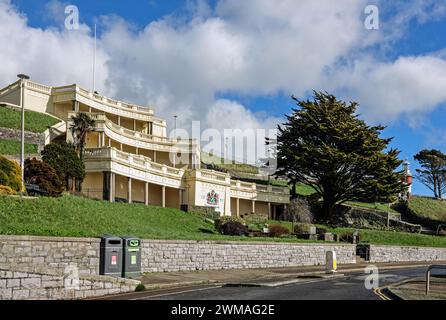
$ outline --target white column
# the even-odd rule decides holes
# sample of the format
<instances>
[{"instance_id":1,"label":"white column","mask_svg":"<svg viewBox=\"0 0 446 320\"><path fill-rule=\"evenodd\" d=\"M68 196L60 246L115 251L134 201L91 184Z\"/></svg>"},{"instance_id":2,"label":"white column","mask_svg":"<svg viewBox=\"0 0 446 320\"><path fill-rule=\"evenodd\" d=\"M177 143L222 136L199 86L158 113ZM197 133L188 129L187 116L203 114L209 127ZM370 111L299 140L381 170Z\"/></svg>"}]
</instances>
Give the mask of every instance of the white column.
<instances>
[{"instance_id":1,"label":"white column","mask_svg":"<svg viewBox=\"0 0 446 320\"><path fill-rule=\"evenodd\" d=\"M111 180L110 195L110 202L114 202L115 201L115 197L116 181L116 175L112 171L110 179Z\"/></svg>"},{"instance_id":2,"label":"white column","mask_svg":"<svg viewBox=\"0 0 446 320\"><path fill-rule=\"evenodd\" d=\"M154 151L154 158L153 160L156 164L157 160L157 153L158 152Z\"/></svg>"},{"instance_id":3,"label":"white column","mask_svg":"<svg viewBox=\"0 0 446 320\"><path fill-rule=\"evenodd\" d=\"M122 117L118 116L118 125L121 126L121 118Z\"/></svg>"},{"instance_id":4,"label":"white column","mask_svg":"<svg viewBox=\"0 0 446 320\"><path fill-rule=\"evenodd\" d=\"M240 214L240 198L236 198L236 209L237 215L239 218Z\"/></svg>"},{"instance_id":5,"label":"white column","mask_svg":"<svg viewBox=\"0 0 446 320\"><path fill-rule=\"evenodd\" d=\"M166 187L164 186L162 186L162 207L165 208L166 206Z\"/></svg>"},{"instance_id":6,"label":"white column","mask_svg":"<svg viewBox=\"0 0 446 320\"><path fill-rule=\"evenodd\" d=\"M132 178L128 178L128 203L131 204L132 202Z\"/></svg>"},{"instance_id":7,"label":"white column","mask_svg":"<svg viewBox=\"0 0 446 320\"><path fill-rule=\"evenodd\" d=\"M271 202L268 202L268 218L271 219L272 217L271 213L272 214Z\"/></svg>"},{"instance_id":8,"label":"white column","mask_svg":"<svg viewBox=\"0 0 446 320\"><path fill-rule=\"evenodd\" d=\"M179 209L181 209L181 205L183 204L183 198L182 200L183 196L183 190L181 189L179 189L179 197L178 195L179 203Z\"/></svg>"},{"instance_id":9,"label":"white column","mask_svg":"<svg viewBox=\"0 0 446 320\"><path fill-rule=\"evenodd\" d=\"M145 184L145 194L144 192L145 198L145 205L149 205L149 184L147 181Z\"/></svg>"},{"instance_id":10,"label":"white column","mask_svg":"<svg viewBox=\"0 0 446 320\"><path fill-rule=\"evenodd\" d=\"M252 213L255 213L255 200L252 200Z\"/></svg>"},{"instance_id":11,"label":"white column","mask_svg":"<svg viewBox=\"0 0 446 320\"><path fill-rule=\"evenodd\" d=\"M98 148L101 148L102 146L102 142L101 133L98 133Z\"/></svg>"}]
</instances>

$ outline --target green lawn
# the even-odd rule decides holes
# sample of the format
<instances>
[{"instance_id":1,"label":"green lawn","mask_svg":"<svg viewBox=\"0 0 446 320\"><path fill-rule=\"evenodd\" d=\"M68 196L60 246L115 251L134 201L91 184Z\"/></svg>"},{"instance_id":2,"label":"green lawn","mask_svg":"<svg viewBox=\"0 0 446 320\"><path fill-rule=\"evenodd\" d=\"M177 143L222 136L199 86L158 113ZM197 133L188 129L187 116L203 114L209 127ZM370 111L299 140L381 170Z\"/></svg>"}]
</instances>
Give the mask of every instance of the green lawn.
<instances>
[{"instance_id":1,"label":"green lawn","mask_svg":"<svg viewBox=\"0 0 446 320\"><path fill-rule=\"evenodd\" d=\"M217 168L225 170L244 173L253 174L259 174L259 169L255 166L234 161L229 161L215 155L210 154L202 151L201 156L201 161L204 163L209 165L212 164Z\"/></svg>"},{"instance_id":2,"label":"green lawn","mask_svg":"<svg viewBox=\"0 0 446 320\"><path fill-rule=\"evenodd\" d=\"M296 193L299 195L303 196L307 196L311 195L315 193L315 190L310 186L306 184L301 183L296 185Z\"/></svg>"},{"instance_id":3,"label":"green lawn","mask_svg":"<svg viewBox=\"0 0 446 320\"><path fill-rule=\"evenodd\" d=\"M385 203L374 203L354 202L347 202L346 204L354 207L358 207L372 209L386 212L390 210L390 212L395 213L399 213L390 207L389 209L389 205Z\"/></svg>"},{"instance_id":4,"label":"green lawn","mask_svg":"<svg viewBox=\"0 0 446 320\"><path fill-rule=\"evenodd\" d=\"M361 241L379 245L395 245L416 246L439 247L446 247L446 237L433 236L409 233L399 232L386 231L370 230L360 230L361 237ZM330 231L337 233L350 232L356 230L349 228L331 228Z\"/></svg>"},{"instance_id":5,"label":"green lawn","mask_svg":"<svg viewBox=\"0 0 446 320\"><path fill-rule=\"evenodd\" d=\"M22 199L15 197L0 196L0 234L17 235L63 236L84 237L95 237L103 234L132 235L148 239L216 240L270 241L293 242L309 242L293 238L279 238L275 239L267 238L231 237L219 235L215 232L213 225L207 222L197 214L187 213L174 209L165 209L158 207L140 205L136 204L133 205L90 200L81 197L65 196L58 198ZM446 247L446 237L436 237L414 234L364 230L360 230L364 240L377 244L412 245ZM354 229L328 229L334 232L340 233L350 231ZM285 222L269 221L269 224L281 223L291 229L291 223Z\"/></svg>"},{"instance_id":6,"label":"green lawn","mask_svg":"<svg viewBox=\"0 0 446 320\"><path fill-rule=\"evenodd\" d=\"M0 155L10 155L14 156L16 155L20 155L21 146L20 141L10 140L0 139ZM38 149L37 145L25 143L25 154L28 155L32 154L36 154L38 153Z\"/></svg>"},{"instance_id":7,"label":"green lawn","mask_svg":"<svg viewBox=\"0 0 446 320\"><path fill-rule=\"evenodd\" d=\"M421 217L439 221L446 221L446 202L444 199L443 201L432 198L422 197L413 197L409 202L409 207L414 214Z\"/></svg>"},{"instance_id":8,"label":"green lawn","mask_svg":"<svg viewBox=\"0 0 446 320\"><path fill-rule=\"evenodd\" d=\"M360 229L361 241L379 245L397 245L416 246L439 247L446 247L446 237L441 237L400 232L388 231L370 230ZM353 228L336 228L320 225L316 226L327 229L327 231L339 234L341 234L358 230ZM268 221L268 224L280 224L286 227L290 230L292 229L292 223L283 221L280 222L276 221Z\"/></svg>"},{"instance_id":9,"label":"green lawn","mask_svg":"<svg viewBox=\"0 0 446 320\"><path fill-rule=\"evenodd\" d=\"M25 111L25 130L30 132L41 133L45 131L49 127L59 122L58 120L50 116L35 112L31 111ZM16 110L11 109L6 107L0 107L0 127L6 128L19 129L21 128L21 112Z\"/></svg>"},{"instance_id":10,"label":"green lawn","mask_svg":"<svg viewBox=\"0 0 446 320\"><path fill-rule=\"evenodd\" d=\"M80 197L66 196L59 198L22 199L10 197L0 196L0 234L19 235L91 237L99 236L103 234L130 235L148 239L216 240L240 240L271 241L271 238L256 238L223 236L216 233L213 225L207 222L197 214L185 213L179 210L133 204L111 203L86 199ZM283 241L306 242L298 239L274 239L274 241Z\"/></svg>"}]
</instances>

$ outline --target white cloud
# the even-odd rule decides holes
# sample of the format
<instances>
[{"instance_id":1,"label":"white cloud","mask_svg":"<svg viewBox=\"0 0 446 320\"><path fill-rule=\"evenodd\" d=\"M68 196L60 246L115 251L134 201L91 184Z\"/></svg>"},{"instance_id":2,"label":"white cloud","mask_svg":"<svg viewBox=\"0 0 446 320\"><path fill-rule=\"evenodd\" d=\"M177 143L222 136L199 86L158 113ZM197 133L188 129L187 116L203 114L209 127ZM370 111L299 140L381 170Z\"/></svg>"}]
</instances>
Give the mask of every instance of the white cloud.
<instances>
[{"instance_id":1,"label":"white cloud","mask_svg":"<svg viewBox=\"0 0 446 320\"><path fill-rule=\"evenodd\" d=\"M36 81L51 85L79 83L87 87L91 87L93 50L93 42L87 26L81 25L79 30L70 31L63 29L50 28L46 29L33 28L28 26L26 17L21 14L15 7L11 5L9 0L0 0L0 42L2 46L0 53L0 61L2 61L0 68L0 84L5 85L14 81L17 73L27 73ZM99 49L98 54L98 74L100 74L99 83L104 83L108 75L108 71L104 64L108 57L104 50Z\"/></svg>"},{"instance_id":2,"label":"white cloud","mask_svg":"<svg viewBox=\"0 0 446 320\"><path fill-rule=\"evenodd\" d=\"M97 87L102 93L122 99L153 106L157 114L172 123L172 115L179 114L178 126L189 128L191 120L202 120L202 128L213 127L218 129L254 127L273 128L280 120L257 113L235 101L219 100L215 97L221 93L230 92L254 97L282 92L303 96L312 89L329 90L362 103L361 112L371 119L390 120L409 114L425 114L446 101L445 87L446 65L443 52L417 57L401 57L393 61L387 61L383 52L373 54L366 51L372 44L386 48L406 33L409 22L423 23L430 19L438 19L444 16L446 6L430 0L378 2L382 12L395 12L392 16L383 18L380 31L367 31L363 25L366 0L319 0L284 0L280 1L260 0L219 0L214 10L204 1L191 2L186 18L177 14L165 17L151 23L139 31L130 23L115 16L102 17L98 56ZM86 87L91 87L92 41L90 29L84 25L77 32L51 28L42 30L28 26L26 18L6 0L0 0L0 42L9 44L0 50L0 84L6 84L14 80L14 75L21 72L29 73L35 81L57 85L77 82ZM60 12L60 3L53 0L50 7Z\"/></svg>"},{"instance_id":3,"label":"white cloud","mask_svg":"<svg viewBox=\"0 0 446 320\"><path fill-rule=\"evenodd\" d=\"M433 110L440 104L446 101L446 60L439 57L427 56L401 57L393 62L384 63L370 59L357 61L352 68L346 69L336 75L336 84L346 88L344 95L361 102L365 106L361 110L366 118L389 122L396 119L402 115L409 116L413 115L415 121L421 115Z\"/></svg>"}]
</instances>

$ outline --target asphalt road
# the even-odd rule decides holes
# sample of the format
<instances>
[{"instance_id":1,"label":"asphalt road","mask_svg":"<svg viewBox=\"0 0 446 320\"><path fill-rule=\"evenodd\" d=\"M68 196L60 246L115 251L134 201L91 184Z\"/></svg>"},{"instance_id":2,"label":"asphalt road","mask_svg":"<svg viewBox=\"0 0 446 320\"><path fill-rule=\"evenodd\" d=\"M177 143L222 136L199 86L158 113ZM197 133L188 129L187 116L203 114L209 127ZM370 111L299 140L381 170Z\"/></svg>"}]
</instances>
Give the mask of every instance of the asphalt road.
<instances>
[{"instance_id":1,"label":"asphalt road","mask_svg":"<svg viewBox=\"0 0 446 320\"><path fill-rule=\"evenodd\" d=\"M344 277L334 279L314 280L281 286L275 287L209 287L185 288L163 292L159 292L138 297L137 300L271 300L347 300L378 300L382 299L372 290L365 289L366 274L349 274ZM379 277L379 287L385 286L415 277L424 276L426 268L412 268L410 269L400 269L380 272Z\"/></svg>"}]
</instances>

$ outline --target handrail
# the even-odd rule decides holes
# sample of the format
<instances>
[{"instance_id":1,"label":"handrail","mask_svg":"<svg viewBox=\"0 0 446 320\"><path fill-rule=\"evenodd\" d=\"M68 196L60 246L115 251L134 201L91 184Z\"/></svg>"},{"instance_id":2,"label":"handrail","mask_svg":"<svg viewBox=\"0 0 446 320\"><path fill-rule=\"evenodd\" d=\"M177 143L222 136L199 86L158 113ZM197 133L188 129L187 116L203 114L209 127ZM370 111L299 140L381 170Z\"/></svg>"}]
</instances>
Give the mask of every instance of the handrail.
<instances>
[{"instance_id":1,"label":"handrail","mask_svg":"<svg viewBox=\"0 0 446 320\"><path fill-rule=\"evenodd\" d=\"M149 143L158 143L170 146L180 146L184 147L184 144L188 146L197 142L195 139L181 139L181 140L164 137L151 134L147 134L143 132L134 131L130 129L120 126L106 117L105 113L96 113L82 112L88 115L97 122L104 122L107 128L111 130L117 134L122 135L129 138L134 139L139 141L144 140ZM68 119L69 119L78 113L73 111L68 113Z\"/></svg>"},{"instance_id":2,"label":"handrail","mask_svg":"<svg viewBox=\"0 0 446 320\"><path fill-rule=\"evenodd\" d=\"M432 270L435 269L442 269L446 270L446 265L430 265L427 270L426 273L426 295L429 295L430 287L430 275Z\"/></svg>"},{"instance_id":3,"label":"handrail","mask_svg":"<svg viewBox=\"0 0 446 320\"><path fill-rule=\"evenodd\" d=\"M75 84L71 85L59 87L52 88L52 91L57 94L58 93L64 93L73 91L82 95L87 98L95 100L101 103L103 103L115 108L118 108L129 111L135 111L150 115L153 115L153 111L150 107L146 107L139 105L125 102L107 97L87 90Z\"/></svg>"},{"instance_id":4,"label":"handrail","mask_svg":"<svg viewBox=\"0 0 446 320\"><path fill-rule=\"evenodd\" d=\"M103 148L90 148L85 150L84 154L86 160L90 157L97 158L95 157L103 158L108 157L112 159L121 160L130 166L132 165L141 169L146 170L150 169L156 171L160 173L173 175L177 177L177 178L181 178L184 173L184 170L167 166L165 165L154 162L149 158L145 156L141 155L136 155L124 152L117 149L113 147L105 147Z\"/></svg>"}]
</instances>

